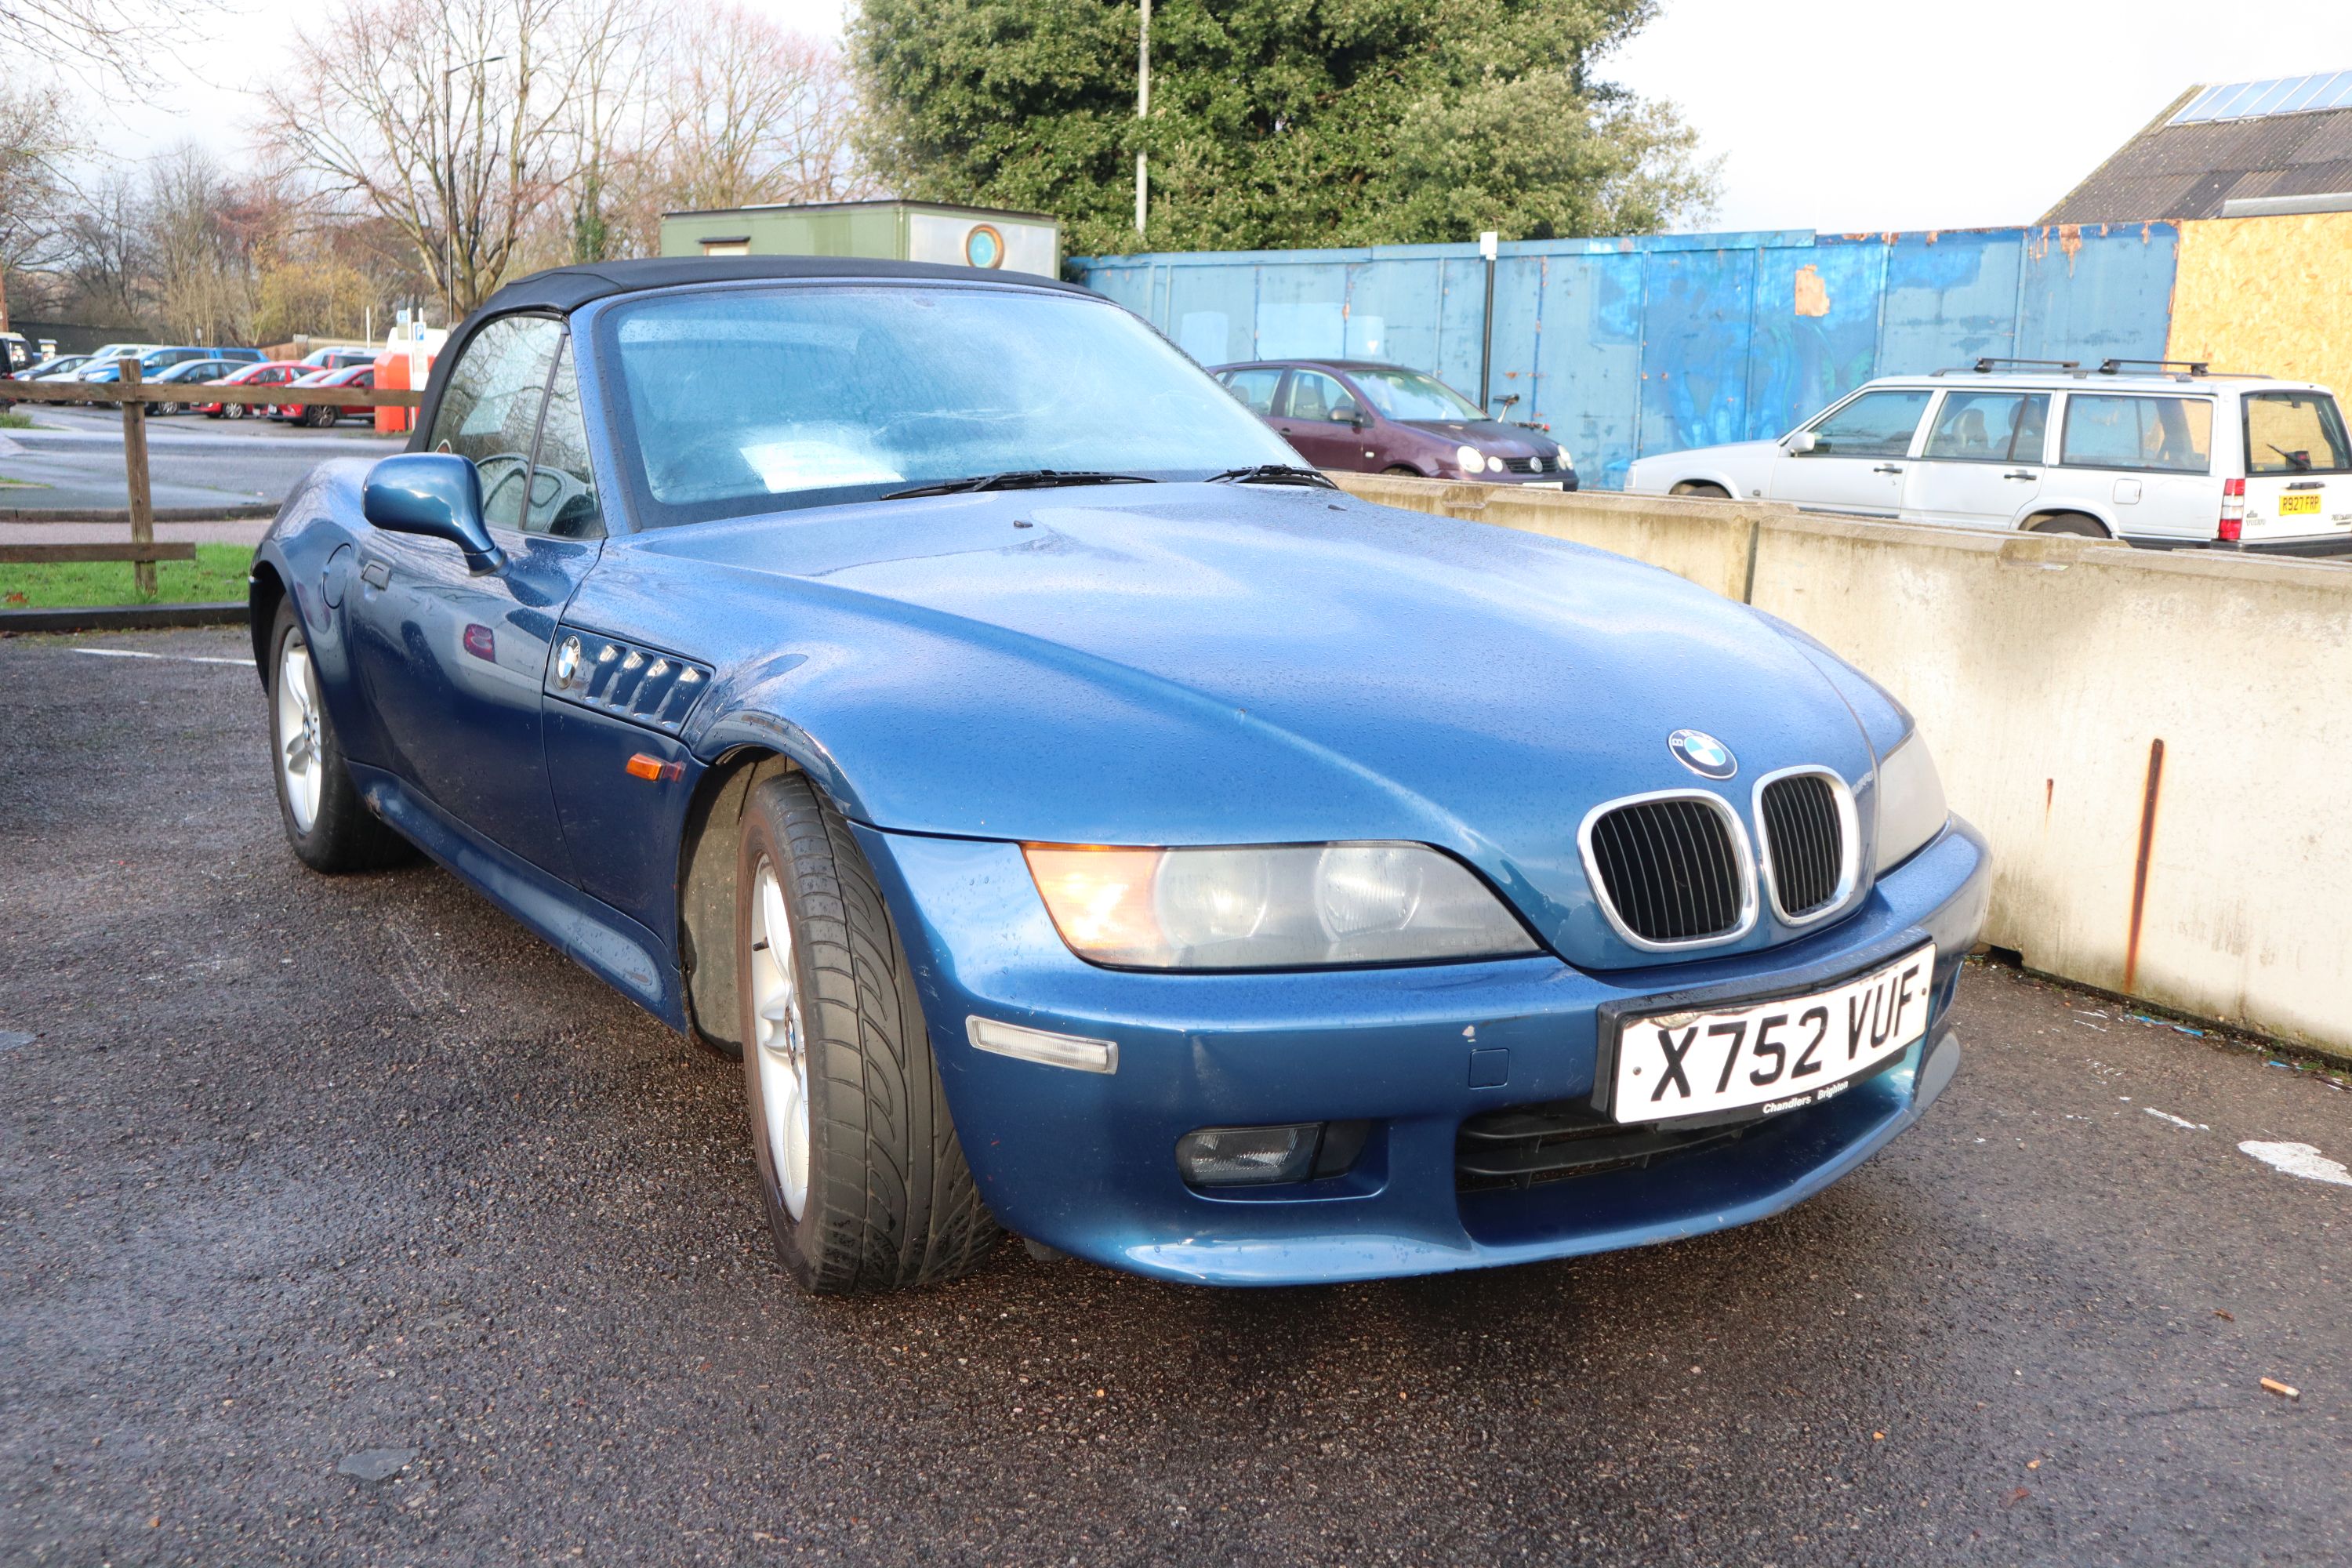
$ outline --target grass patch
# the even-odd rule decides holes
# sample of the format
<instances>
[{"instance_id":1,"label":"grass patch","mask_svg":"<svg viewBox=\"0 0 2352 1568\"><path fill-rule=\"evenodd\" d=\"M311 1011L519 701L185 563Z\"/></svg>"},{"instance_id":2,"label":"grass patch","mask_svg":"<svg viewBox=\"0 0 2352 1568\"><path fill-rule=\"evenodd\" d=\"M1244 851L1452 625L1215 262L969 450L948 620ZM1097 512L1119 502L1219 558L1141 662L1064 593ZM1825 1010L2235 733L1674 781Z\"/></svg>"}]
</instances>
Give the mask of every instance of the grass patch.
<instances>
[{"instance_id":1,"label":"grass patch","mask_svg":"<svg viewBox=\"0 0 2352 1568\"><path fill-rule=\"evenodd\" d=\"M30 564L0 563L0 608L79 608L157 602L173 604L241 601L247 596L246 575L253 552L243 544L199 543L196 561L157 563L159 594L151 601L135 593L134 567L129 563L80 563Z\"/></svg>"},{"instance_id":2,"label":"grass patch","mask_svg":"<svg viewBox=\"0 0 2352 1568\"><path fill-rule=\"evenodd\" d=\"M28 416L14 408L0 408L0 429L30 429L36 427L34 420Z\"/></svg>"}]
</instances>

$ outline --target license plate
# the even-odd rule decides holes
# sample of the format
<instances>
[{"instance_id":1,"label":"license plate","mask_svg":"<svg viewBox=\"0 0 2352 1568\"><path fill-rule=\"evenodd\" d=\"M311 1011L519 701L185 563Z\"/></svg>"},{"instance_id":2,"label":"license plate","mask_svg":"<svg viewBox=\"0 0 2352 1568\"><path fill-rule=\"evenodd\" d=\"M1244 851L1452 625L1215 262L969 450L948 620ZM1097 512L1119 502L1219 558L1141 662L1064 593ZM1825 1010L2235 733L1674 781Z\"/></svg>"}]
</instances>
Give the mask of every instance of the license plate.
<instances>
[{"instance_id":1,"label":"license plate","mask_svg":"<svg viewBox=\"0 0 2352 1568\"><path fill-rule=\"evenodd\" d=\"M2321 497L2316 492L2282 496L2276 507L2279 516L2315 514L2320 510Z\"/></svg>"},{"instance_id":2,"label":"license plate","mask_svg":"<svg viewBox=\"0 0 2352 1568\"><path fill-rule=\"evenodd\" d=\"M1919 1040L1927 1028L1935 950L1931 942L1859 977L1807 994L1717 1009L1645 1016L1626 1019L1619 1029L1610 1113L1617 1122L1647 1122L1754 1108L1766 1116L1825 1100Z\"/></svg>"}]
</instances>

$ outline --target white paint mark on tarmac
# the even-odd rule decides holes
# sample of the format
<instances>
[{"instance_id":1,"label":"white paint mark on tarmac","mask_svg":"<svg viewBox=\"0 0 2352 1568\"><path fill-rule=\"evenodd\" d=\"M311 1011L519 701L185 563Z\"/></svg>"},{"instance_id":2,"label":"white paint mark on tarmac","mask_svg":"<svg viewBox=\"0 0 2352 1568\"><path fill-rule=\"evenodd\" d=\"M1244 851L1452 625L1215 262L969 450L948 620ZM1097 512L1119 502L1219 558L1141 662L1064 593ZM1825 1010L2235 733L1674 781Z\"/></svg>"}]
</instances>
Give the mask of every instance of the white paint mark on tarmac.
<instances>
[{"instance_id":1,"label":"white paint mark on tarmac","mask_svg":"<svg viewBox=\"0 0 2352 1568\"><path fill-rule=\"evenodd\" d=\"M255 668L252 658L152 653L144 651L84 647L75 647L71 651L90 656L186 662L232 666L248 668Z\"/></svg>"},{"instance_id":2,"label":"white paint mark on tarmac","mask_svg":"<svg viewBox=\"0 0 2352 1568\"><path fill-rule=\"evenodd\" d=\"M2180 1128L2197 1131L2210 1131L2209 1124L2195 1123L2160 1110L2153 1107L2143 1107L2147 1114Z\"/></svg>"},{"instance_id":3,"label":"white paint mark on tarmac","mask_svg":"<svg viewBox=\"0 0 2352 1568\"><path fill-rule=\"evenodd\" d=\"M2324 1157L2315 1147L2302 1142L2247 1141L2237 1145L2242 1152L2285 1173L2325 1184L2352 1187L2352 1173L2342 1162Z\"/></svg>"}]
</instances>

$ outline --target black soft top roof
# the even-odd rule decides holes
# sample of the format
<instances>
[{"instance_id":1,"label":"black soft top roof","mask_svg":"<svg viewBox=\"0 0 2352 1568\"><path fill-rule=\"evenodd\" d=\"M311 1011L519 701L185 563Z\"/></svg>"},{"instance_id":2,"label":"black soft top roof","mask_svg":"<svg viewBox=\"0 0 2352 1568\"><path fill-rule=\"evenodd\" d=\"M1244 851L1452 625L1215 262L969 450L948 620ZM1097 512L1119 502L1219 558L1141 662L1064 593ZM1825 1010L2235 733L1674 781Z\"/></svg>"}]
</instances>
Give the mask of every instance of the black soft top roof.
<instances>
[{"instance_id":1,"label":"black soft top roof","mask_svg":"<svg viewBox=\"0 0 2352 1568\"><path fill-rule=\"evenodd\" d=\"M1066 292L1089 293L1081 287L1026 273L863 258L786 256L734 256L640 258L568 266L539 272L504 285L475 312L481 317L519 309L570 310L611 295L683 285L769 279L817 279L1013 283Z\"/></svg>"},{"instance_id":2,"label":"black soft top roof","mask_svg":"<svg viewBox=\"0 0 2352 1568\"><path fill-rule=\"evenodd\" d=\"M407 450L425 451L451 370L471 336L494 317L513 311L571 311L597 300L625 293L700 283L815 279L1010 284L1096 297L1086 288L1025 273L874 258L785 256L739 256L638 258L568 266L538 272L504 285L461 321L435 360Z\"/></svg>"}]
</instances>

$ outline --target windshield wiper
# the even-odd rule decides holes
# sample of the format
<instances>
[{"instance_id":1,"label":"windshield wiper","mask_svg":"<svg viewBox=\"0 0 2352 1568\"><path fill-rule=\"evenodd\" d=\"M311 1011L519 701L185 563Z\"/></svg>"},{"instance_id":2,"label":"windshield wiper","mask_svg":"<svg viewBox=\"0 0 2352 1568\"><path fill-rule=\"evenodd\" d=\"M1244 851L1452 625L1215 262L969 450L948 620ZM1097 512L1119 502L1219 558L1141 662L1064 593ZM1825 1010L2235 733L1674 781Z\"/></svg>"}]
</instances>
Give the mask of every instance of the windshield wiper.
<instances>
[{"instance_id":1,"label":"windshield wiper","mask_svg":"<svg viewBox=\"0 0 2352 1568\"><path fill-rule=\"evenodd\" d=\"M1327 475L1315 468L1278 463L1269 463L1222 471L1202 482L1222 482L1294 485L1337 489L1336 485Z\"/></svg>"},{"instance_id":2,"label":"windshield wiper","mask_svg":"<svg viewBox=\"0 0 2352 1568\"><path fill-rule=\"evenodd\" d=\"M920 485L885 493L879 500L908 499L961 493L1108 484L1146 483L1156 482L1144 476L1087 470L1037 469L1010 470Z\"/></svg>"}]
</instances>

